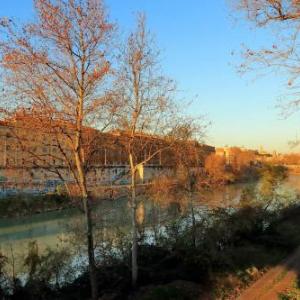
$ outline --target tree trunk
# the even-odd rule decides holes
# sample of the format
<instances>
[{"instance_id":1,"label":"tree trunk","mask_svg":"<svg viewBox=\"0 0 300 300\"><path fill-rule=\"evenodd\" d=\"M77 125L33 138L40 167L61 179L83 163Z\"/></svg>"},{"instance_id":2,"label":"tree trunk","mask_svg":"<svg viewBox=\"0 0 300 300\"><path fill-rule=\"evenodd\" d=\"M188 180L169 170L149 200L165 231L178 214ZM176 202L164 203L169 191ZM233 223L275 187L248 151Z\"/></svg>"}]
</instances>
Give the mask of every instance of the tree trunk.
<instances>
[{"instance_id":1,"label":"tree trunk","mask_svg":"<svg viewBox=\"0 0 300 300\"><path fill-rule=\"evenodd\" d=\"M132 217L132 260L131 264L132 268L132 284L133 288L135 288L137 284L138 272L137 251L138 253L137 236L137 229L136 212L137 206L136 199L136 195L135 174L135 169L133 164L132 155L130 155L131 175L131 197Z\"/></svg>"},{"instance_id":2,"label":"tree trunk","mask_svg":"<svg viewBox=\"0 0 300 300\"><path fill-rule=\"evenodd\" d=\"M91 293L92 297L93 300L97 300L98 298L98 293L97 274L97 270L95 260L94 248L93 229L92 218L89 200L88 196L83 199L84 203L84 209L86 224L86 231L88 247L89 272L90 274Z\"/></svg>"},{"instance_id":3,"label":"tree trunk","mask_svg":"<svg viewBox=\"0 0 300 300\"><path fill-rule=\"evenodd\" d=\"M86 228L86 232L88 251L89 270L92 300L98 300L97 271L95 260L94 248L93 227L92 218L90 205L90 201L86 184L85 175L83 171L80 154L76 152L75 156L78 173L80 188L82 194L82 198L85 218Z\"/></svg>"}]
</instances>

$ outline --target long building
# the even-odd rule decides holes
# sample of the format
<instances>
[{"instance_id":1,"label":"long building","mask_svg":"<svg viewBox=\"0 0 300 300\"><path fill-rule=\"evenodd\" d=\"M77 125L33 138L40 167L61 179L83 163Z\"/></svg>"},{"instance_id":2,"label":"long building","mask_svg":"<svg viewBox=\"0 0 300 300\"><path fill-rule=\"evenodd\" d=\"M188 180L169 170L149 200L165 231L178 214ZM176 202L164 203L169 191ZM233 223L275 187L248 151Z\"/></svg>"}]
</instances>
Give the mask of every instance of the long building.
<instances>
[{"instance_id":1,"label":"long building","mask_svg":"<svg viewBox=\"0 0 300 300\"><path fill-rule=\"evenodd\" d=\"M72 176L72 152L68 143L68 138L72 138L72 126L63 124L64 130L68 131L57 135L57 131L50 132L30 115L22 113L9 120L0 120L0 195L4 195L25 192L29 193L52 192L63 182L74 183L74 176ZM85 128L85 138L84 153L87 171L87 182L90 187L102 185L114 185L127 184L129 167L125 143L130 138L123 132L117 132L103 133L91 128ZM159 152L144 165L144 181L147 182L163 172L174 169L177 163L174 151L167 148ZM164 141L157 137L141 135L139 139L136 139L140 146L135 154L139 161L160 147ZM196 144L197 161L195 166L201 166L206 156L214 151L214 147ZM70 161L71 165L66 162Z\"/></svg>"}]
</instances>

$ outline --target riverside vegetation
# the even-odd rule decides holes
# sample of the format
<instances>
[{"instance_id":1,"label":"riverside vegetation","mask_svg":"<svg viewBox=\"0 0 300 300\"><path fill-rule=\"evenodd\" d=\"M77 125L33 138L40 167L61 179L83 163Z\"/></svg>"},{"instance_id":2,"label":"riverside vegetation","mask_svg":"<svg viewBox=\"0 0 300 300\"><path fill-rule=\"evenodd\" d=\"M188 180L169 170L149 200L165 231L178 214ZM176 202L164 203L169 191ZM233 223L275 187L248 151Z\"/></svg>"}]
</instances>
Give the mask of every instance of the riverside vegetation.
<instances>
[{"instance_id":1,"label":"riverside vegetation","mask_svg":"<svg viewBox=\"0 0 300 300\"><path fill-rule=\"evenodd\" d=\"M191 190L195 196L200 190L196 177L185 174L177 187L171 186L151 192L151 196L169 205L175 201L179 203L184 202L184 209L180 209L173 220L149 226L140 223L138 227L138 248L139 276L136 290L132 289L130 277L131 255L131 238L121 229L115 230L113 235L105 235L100 226L95 232L98 286L100 299L200 299L209 296L214 299L227 299L236 297L244 288L257 279L270 267L276 264L291 252L300 242L300 221L298 216L300 212L298 197L284 193L281 187L286 175L286 170L278 166L267 166L261 172L261 180L255 187L244 190L239 205L234 207L211 209L201 209L194 206ZM0 299L90 299L89 281L85 254L84 231L79 224L67 240L60 241L56 249L47 249L41 253L37 241L29 242L26 256L18 257L11 248L11 255L0 255ZM16 271L15 265L17 260L22 262L22 270ZM137 200L142 201L139 195Z\"/></svg>"},{"instance_id":2,"label":"riverside vegetation","mask_svg":"<svg viewBox=\"0 0 300 300\"><path fill-rule=\"evenodd\" d=\"M65 195L53 193L54 194L38 195L34 196L30 195L21 195L23 194L7 197L0 200L0 216L3 218L15 217L29 215L44 212L69 208L72 204L70 198Z\"/></svg>"},{"instance_id":3,"label":"riverside vegetation","mask_svg":"<svg viewBox=\"0 0 300 300\"><path fill-rule=\"evenodd\" d=\"M59 185L53 193L35 195L23 194L19 194L10 196L0 199L0 217L5 218L24 216L58 210L68 209L80 206L80 199L71 199L68 195L63 185ZM231 165L227 165L224 159L219 159L213 155L207 158L205 166L205 173L201 177L201 184L209 189L214 187L243 182L254 182L259 180L267 166L261 165L257 166L253 165L243 165L238 169ZM169 186L177 186L178 191L178 177L180 177L180 168L178 168L177 173L170 177L163 176L154 181L153 183L156 187L156 191L160 187L163 180L168 181ZM95 203L104 199L93 199Z\"/></svg>"}]
</instances>

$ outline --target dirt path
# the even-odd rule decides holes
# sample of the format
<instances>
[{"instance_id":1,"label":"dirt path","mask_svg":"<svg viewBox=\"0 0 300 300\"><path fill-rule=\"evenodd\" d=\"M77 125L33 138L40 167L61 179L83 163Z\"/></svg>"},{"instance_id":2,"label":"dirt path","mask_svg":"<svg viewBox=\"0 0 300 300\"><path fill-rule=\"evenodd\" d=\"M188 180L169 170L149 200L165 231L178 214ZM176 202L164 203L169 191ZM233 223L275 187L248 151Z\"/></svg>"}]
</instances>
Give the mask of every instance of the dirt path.
<instances>
[{"instance_id":1,"label":"dirt path","mask_svg":"<svg viewBox=\"0 0 300 300\"><path fill-rule=\"evenodd\" d=\"M294 287L295 282L300 274L300 247L298 247L296 251L279 265L271 269L260 279L248 288L237 300L275 300L279 299L278 294L286 290Z\"/></svg>"}]
</instances>

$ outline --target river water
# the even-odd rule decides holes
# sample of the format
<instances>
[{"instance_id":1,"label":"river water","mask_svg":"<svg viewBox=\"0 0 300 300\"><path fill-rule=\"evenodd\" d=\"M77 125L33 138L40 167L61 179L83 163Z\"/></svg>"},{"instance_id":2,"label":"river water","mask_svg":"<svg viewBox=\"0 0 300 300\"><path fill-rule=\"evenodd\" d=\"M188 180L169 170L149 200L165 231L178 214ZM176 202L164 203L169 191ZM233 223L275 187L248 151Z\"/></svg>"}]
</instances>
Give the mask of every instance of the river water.
<instances>
[{"instance_id":1,"label":"river water","mask_svg":"<svg viewBox=\"0 0 300 300\"><path fill-rule=\"evenodd\" d=\"M70 229L74 227L74 224L82 222L83 217L81 212L76 209L39 214L32 216L7 219L0 220L0 252L7 256L23 256L27 251L28 242L36 240L42 252L46 247L54 248L62 240L68 237ZM117 228L121 228L125 232L130 233L130 207L126 198L113 201L102 201L94 210L96 217L95 219L98 226L105 230L107 234ZM166 220L174 219L180 214L184 212L185 208L188 204L183 201L177 203L173 201L167 204L163 201L152 201L148 200L142 202L138 208L138 218L139 222L149 226L155 222L163 223ZM251 184L237 184L223 187L212 192L194 196L194 206L199 209L203 209L215 207L225 207L234 205L238 203L243 189ZM300 175L290 175L285 184L285 188L294 193L300 192Z\"/></svg>"}]
</instances>

